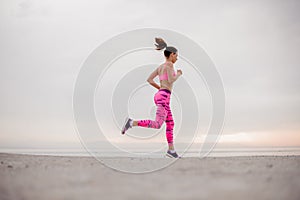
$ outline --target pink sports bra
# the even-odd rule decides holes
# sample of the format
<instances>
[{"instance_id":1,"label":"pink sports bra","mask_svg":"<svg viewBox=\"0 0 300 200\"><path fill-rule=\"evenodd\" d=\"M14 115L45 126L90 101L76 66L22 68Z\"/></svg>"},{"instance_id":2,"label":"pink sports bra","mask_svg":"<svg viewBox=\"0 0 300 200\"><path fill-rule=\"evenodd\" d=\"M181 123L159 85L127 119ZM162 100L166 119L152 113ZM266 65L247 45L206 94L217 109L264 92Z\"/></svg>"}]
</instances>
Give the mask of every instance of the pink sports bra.
<instances>
[{"instance_id":1,"label":"pink sports bra","mask_svg":"<svg viewBox=\"0 0 300 200\"><path fill-rule=\"evenodd\" d=\"M159 79L162 80L168 80L168 76L167 72L161 75L159 75ZM176 74L174 70L173 71L173 76L176 76Z\"/></svg>"}]
</instances>

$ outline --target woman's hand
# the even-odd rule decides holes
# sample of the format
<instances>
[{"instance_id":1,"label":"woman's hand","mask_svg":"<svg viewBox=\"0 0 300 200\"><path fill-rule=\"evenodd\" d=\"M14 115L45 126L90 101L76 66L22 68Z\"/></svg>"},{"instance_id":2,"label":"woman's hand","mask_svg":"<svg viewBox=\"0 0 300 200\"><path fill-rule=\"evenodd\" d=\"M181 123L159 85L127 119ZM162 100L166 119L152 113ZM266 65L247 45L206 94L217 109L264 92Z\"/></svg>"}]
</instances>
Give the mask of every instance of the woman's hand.
<instances>
[{"instance_id":1,"label":"woman's hand","mask_svg":"<svg viewBox=\"0 0 300 200\"><path fill-rule=\"evenodd\" d=\"M181 69L177 69L177 74L182 75L182 70Z\"/></svg>"}]
</instances>

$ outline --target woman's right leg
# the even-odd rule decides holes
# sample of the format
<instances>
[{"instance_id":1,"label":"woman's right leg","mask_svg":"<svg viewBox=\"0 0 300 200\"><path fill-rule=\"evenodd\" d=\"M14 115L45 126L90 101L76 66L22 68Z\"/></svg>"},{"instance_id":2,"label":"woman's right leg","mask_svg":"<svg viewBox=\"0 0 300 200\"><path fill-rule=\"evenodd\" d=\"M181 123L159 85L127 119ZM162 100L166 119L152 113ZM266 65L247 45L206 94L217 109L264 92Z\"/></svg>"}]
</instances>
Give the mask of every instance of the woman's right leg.
<instances>
[{"instance_id":1,"label":"woman's right leg","mask_svg":"<svg viewBox=\"0 0 300 200\"><path fill-rule=\"evenodd\" d=\"M161 104L157 104L156 116L155 121L153 120L148 119L146 120L141 120L135 121L133 122L133 126L139 126L143 127L150 128L160 129L162 125L165 121L167 116L167 111L165 109L165 105Z\"/></svg>"},{"instance_id":2,"label":"woman's right leg","mask_svg":"<svg viewBox=\"0 0 300 200\"><path fill-rule=\"evenodd\" d=\"M159 129L165 121L167 117L168 112L167 114L166 106L167 100L169 95L168 95L163 91L159 91L155 94L154 99L155 103L157 107L155 120L156 121L147 119L148 120L141 120L135 121L133 122L133 126L139 126L143 127Z\"/></svg>"}]
</instances>

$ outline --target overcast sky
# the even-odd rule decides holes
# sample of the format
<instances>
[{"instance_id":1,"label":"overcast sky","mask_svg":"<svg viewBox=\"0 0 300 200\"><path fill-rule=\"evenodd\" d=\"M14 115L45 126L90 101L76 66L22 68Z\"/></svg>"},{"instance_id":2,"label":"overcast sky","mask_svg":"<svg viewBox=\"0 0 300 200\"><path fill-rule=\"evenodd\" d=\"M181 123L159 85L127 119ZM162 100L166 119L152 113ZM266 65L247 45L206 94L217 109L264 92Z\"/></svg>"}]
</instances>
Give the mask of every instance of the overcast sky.
<instances>
[{"instance_id":1,"label":"overcast sky","mask_svg":"<svg viewBox=\"0 0 300 200\"><path fill-rule=\"evenodd\" d=\"M300 81L299 77L300 27L300 2L296 0L222 1L182 1L178 0L166 1L152 1L138 0L132 1L118 0L84 1L66 0L62 1L54 0L1 0L0 5L0 90L1 94L0 109L0 148L26 147L31 148L56 147L78 147L80 144L74 127L72 105L73 88L81 66L90 53L101 44L117 34L135 29L148 27L173 30L187 36L199 44L213 61L222 78L226 96L226 120L221 141L262 146L300 146ZM163 140L165 133L161 133Z\"/></svg>"}]
</instances>

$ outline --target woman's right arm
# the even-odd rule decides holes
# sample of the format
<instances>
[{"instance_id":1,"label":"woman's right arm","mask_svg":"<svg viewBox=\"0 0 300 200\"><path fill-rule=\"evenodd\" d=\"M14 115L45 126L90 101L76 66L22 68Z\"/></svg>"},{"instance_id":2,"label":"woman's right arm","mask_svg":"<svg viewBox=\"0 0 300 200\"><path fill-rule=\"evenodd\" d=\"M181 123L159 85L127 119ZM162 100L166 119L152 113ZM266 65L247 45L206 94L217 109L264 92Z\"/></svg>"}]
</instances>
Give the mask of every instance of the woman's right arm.
<instances>
[{"instance_id":1,"label":"woman's right arm","mask_svg":"<svg viewBox=\"0 0 300 200\"><path fill-rule=\"evenodd\" d=\"M160 89L160 86L153 80L158 74L158 67L157 69L153 71L150 75L147 80L148 83L154 87L158 89Z\"/></svg>"}]
</instances>

